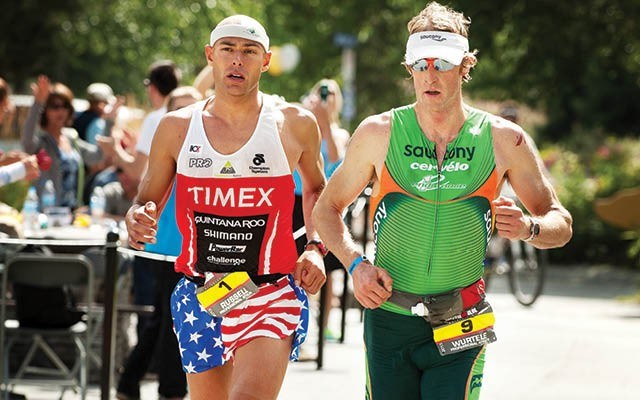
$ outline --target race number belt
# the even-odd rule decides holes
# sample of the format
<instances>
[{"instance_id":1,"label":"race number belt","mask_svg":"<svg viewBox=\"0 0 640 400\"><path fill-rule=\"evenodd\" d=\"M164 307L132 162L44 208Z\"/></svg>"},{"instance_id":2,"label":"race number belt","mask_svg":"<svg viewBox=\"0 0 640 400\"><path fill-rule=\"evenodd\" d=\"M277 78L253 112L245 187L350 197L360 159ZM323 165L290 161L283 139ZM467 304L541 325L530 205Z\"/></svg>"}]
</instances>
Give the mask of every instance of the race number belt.
<instances>
[{"instance_id":1,"label":"race number belt","mask_svg":"<svg viewBox=\"0 0 640 400\"><path fill-rule=\"evenodd\" d=\"M221 317L236 307L243 303L256 293L258 292L258 287L251 279L249 275L246 271L239 271L228 273L219 273L205 272L205 283L196 289L196 297L203 308L212 315L216 317Z\"/></svg>"},{"instance_id":2,"label":"race number belt","mask_svg":"<svg viewBox=\"0 0 640 400\"><path fill-rule=\"evenodd\" d=\"M493 327L495 320L492 308L485 300L475 306L465 311L457 318L450 322L441 325L437 325L432 324L434 340L441 355L446 355L455 353L488 344L496 341L496 337Z\"/></svg>"},{"instance_id":3,"label":"race number belt","mask_svg":"<svg viewBox=\"0 0 640 400\"><path fill-rule=\"evenodd\" d=\"M441 355L451 354L494 342L496 338L493 328L495 318L491 306L485 301L484 280L480 279L471 285L440 294L421 296L393 289L392 294L388 301L409 311L413 314L421 317L428 321L433 328L434 340Z\"/></svg>"}]
</instances>

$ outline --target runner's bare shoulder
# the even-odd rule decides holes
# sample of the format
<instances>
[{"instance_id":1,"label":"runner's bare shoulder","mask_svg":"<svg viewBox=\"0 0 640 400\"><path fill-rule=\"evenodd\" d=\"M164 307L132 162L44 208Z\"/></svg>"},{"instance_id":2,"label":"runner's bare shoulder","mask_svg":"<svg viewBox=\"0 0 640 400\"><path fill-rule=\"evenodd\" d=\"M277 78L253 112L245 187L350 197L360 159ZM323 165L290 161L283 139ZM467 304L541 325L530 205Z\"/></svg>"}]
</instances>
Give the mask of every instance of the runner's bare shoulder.
<instances>
[{"instance_id":1,"label":"runner's bare shoulder","mask_svg":"<svg viewBox=\"0 0 640 400\"><path fill-rule=\"evenodd\" d=\"M377 144L386 145L389 139L391 130L391 115L390 110L382 113L369 116L364 119L359 125L354 132L351 139L352 141L357 140L373 141Z\"/></svg>"},{"instance_id":2,"label":"runner's bare shoulder","mask_svg":"<svg viewBox=\"0 0 640 400\"><path fill-rule=\"evenodd\" d=\"M154 136L154 145L157 143L167 153L171 154L174 159L177 159L177 155L183 144L186 137L192 113L194 109L194 104L175 111L169 112L163 116Z\"/></svg>"},{"instance_id":3,"label":"runner's bare shoulder","mask_svg":"<svg viewBox=\"0 0 640 400\"><path fill-rule=\"evenodd\" d=\"M174 111L169 112L164 115L157 130L156 135L165 135L169 137L165 138L171 142L178 140L181 144L186 134L193 112L197 106L193 104Z\"/></svg>"},{"instance_id":4,"label":"runner's bare shoulder","mask_svg":"<svg viewBox=\"0 0 640 400\"><path fill-rule=\"evenodd\" d=\"M287 132L291 132L296 135L314 135L319 134L315 117L310 111L298 104L286 102L285 100L278 96L272 95L275 99L276 108L280 113L278 124L284 127Z\"/></svg>"},{"instance_id":5,"label":"runner's bare shoulder","mask_svg":"<svg viewBox=\"0 0 640 400\"><path fill-rule=\"evenodd\" d=\"M491 121L492 133L495 145L499 147L505 146L510 147L525 145L527 141L531 140L522 127L515 123L498 116L492 114L490 115Z\"/></svg>"}]
</instances>

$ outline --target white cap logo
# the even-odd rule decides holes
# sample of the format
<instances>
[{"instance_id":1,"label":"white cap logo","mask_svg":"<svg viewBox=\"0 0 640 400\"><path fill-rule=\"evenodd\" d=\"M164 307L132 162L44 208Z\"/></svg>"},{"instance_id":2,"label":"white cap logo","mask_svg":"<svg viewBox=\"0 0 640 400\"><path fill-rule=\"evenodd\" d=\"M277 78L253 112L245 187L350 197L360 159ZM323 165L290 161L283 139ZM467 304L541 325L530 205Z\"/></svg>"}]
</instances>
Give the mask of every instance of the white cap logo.
<instances>
[{"instance_id":1,"label":"white cap logo","mask_svg":"<svg viewBox=\"0 0 640 400\"><path fill-rule=\"evenodd\" d=\"M405 60L406 64L410 65L421 59L428 58L440 58L459 66L464 56L469 50L468 39L461 35L449 32L437 31L425 31L412 34L407 41Z\"/></svg>"},{"instance_id":2,"label":"white cap logo","mask_svg":"<svg viewBox=\"0 0 640 400\"><path fill-rule=\"evenodd\" d=\"M227 24L218 26L211 32L210 41L210 45L213 46L215 42L224 37L237 37L257 42L267 51L269 51L269 38L264 28L260 25L252 26L248 26L237 24Z\"/></svg>"}]
</instances>

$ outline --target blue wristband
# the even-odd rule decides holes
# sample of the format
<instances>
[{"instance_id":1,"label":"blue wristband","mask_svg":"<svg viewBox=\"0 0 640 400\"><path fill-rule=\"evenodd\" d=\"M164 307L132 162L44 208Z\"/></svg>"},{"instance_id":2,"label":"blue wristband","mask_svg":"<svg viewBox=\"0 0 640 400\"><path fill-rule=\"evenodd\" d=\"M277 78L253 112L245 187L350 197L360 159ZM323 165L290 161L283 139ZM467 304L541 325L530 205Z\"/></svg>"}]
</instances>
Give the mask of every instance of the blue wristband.
<instances>
[{"instance_id":1,"label":"blue wristband","mask_svg":"<svg viewBox=\"0 0 640 400\"><path fill-rule=\"evenodd\" d=\"M366 261L368 260L366 256L362 255L353 260L353 261L349 267L348 269L348 273L352 276L353 272L355 269L361 262Z\"/></svg>"}]
</instances>

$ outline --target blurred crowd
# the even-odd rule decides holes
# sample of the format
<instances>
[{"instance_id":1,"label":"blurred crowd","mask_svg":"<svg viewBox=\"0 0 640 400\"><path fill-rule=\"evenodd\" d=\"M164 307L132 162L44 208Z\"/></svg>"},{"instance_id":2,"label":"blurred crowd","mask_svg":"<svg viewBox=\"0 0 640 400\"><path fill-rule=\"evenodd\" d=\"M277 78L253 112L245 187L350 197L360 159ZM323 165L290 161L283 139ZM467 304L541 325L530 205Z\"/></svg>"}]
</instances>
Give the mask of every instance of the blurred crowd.
<instances>
[{"instance_id":1,"label":"blurred crowd","mask_svg":"<svg viewBox=\"0 0 640 400\"><path fill-rule=\"evenodd\" d=\"M146 156L139 148L150 146L152 136L160 119L167 109L167 100L180 83L180 72L172 61L162 60L151 65L146 78L143 82L152 109L144 119L139 133L130 129L132 113L123 112L125 97L115 96L111 87L107 83L96 82L89 85L84 96L88 107L82 110L74 110L74 94L64 83L51 81L47 76L41 74L31 86L33 101L20 132L13 133L20 141L20 150L0 151L0 187L19 181L28 181L37 195L39 213L50 207L66 209L70 213L90 213L88 207L97 189L104 201L103 210L96 210L101 214L117 220L123 217L136 194L139 181L146 167ZM0 78L0 124L17 109L12 102L9 83Z\"/></svg>"}]
</instances>

